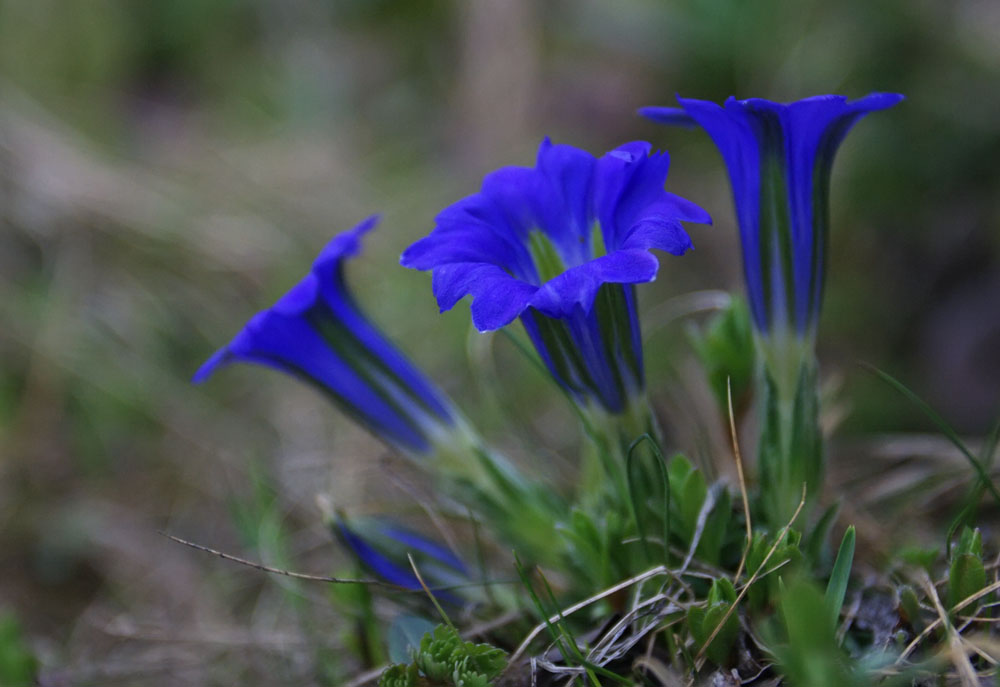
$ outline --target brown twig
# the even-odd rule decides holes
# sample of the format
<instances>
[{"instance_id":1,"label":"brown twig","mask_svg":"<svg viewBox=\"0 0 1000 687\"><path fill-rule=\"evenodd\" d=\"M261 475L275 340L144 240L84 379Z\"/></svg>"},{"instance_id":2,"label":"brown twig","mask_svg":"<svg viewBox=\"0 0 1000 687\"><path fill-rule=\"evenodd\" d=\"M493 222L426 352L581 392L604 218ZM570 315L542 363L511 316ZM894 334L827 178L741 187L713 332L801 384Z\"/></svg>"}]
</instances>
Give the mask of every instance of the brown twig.
<instances>
[{"instance_id":1,"label":"brown twig","mask_svg":"<svg viewBox=\"0 0 1000 687\"><path fill-rule=\"evenodd\" d=\"M362 584L384 587L397 591L411 593L420 590L413 590L377 580L342 578L295 572L269 566L232 555L204 545L189 541L168 533L161 531L157 533L173 541L197 550L209 553L230 561L264 572L281 575L297 579L319 582L343 584Z\"/></svg>"}]
</instances>

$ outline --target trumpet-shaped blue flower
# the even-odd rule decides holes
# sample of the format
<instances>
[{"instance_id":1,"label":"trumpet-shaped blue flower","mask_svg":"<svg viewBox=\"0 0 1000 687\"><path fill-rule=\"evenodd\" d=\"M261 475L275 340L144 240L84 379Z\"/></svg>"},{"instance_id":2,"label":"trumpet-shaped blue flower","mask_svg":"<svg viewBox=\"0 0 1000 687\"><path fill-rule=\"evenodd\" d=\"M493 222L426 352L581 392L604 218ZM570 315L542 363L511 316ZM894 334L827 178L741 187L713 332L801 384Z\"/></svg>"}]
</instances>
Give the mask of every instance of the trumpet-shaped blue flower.
<instances>
[{"instance_id":1,"label":"trumpet-shaped blue flower","mask_svg":"<svg viewBox=\"0 0 1000 687\"><path fill-rule=\"evenodd\" d=\"M740 229L745 275L755 327L765 335L788 329L800 337L810 336L815 330L822 299L829 216L828 203L831 169L837 148L854 124L869 112L893 107L904 96L888 93L875 93L851 102L840 96L816 96L785 105L761 99L736 100L730 97L723 106L701 100L678 98L682 108L649 107L639 110L642 115L661 123L686 125L697 124L707 132L721 152L729 174Z\"/></svg>"},{"instance_id":2,"label":"trumpet-shaped blue flower","mask_svg":"<svg viewBox=\"0 0 1000 687\"><path fill-rule=\"evenodd\" d=\"M640 110L642 114L661 123L702 126L720 150L729 175L741 238L745 276L762 365L758 381L762 402L759 465L762 501L767 519L773 527L783 527L797 507L804 483L810 496L819 493L824 467L822 436L818 414L817 372L813 348L823 291L829 216L828 201L832 164L839 145L856 122L870 112L891 107L903 99L899 94L875 93L852 102L841 96L818 96L783 105L762 99L727 100L723 106L700 100L678 98L682 109L653 107Z\"/></svg>"},{"instance_id":3,"label":"trumpet-shaped blue flower","mask_svg":"<svg viewBox=\"0 0 1000 687\"><path fill-rule=\"evenodd\" d=\"M584 405L595 403L613 413L623 412L644 386L642 354L633 285L654 280L659 262L649 251L654 248L679 256L692 246L681 221L710 223L708 214L693 203L663 190L670 162L666 153L651 153L650 143L630 142L598 158L568 145L553 145L547 138L540 146L535 167L504 167L486 176L479 192L450 206L437 216L434 231L405 250L400 263L407 267L433 271L433 290L442 311L449 309L466 295L472 296L471 312L474 325L481 331L497 330L519 317L545 363L558 382Z\"/></svg>"},{"instance_id":4,"label":"trumpet-shaped blue flower","mask_svg":"<svg viewBox=\"0 0 1000 687\"><path fill-rule=\"evenodd\" d=\"M237 361L263 364L283 371L311 383L325 393L347 414L381 438L406 451L420 454L429 451L434 441L455 425L455 414L441 392L417 369L370 323L359 309L345 283L343 272L344 261L360 253L362 236L376 225L378 217L371 217L352 229L333 238L316 259L309 274L271 307L253 317L231 342L213 355L195 374L194 382L201 382L221 366Z\"/></svg>"}]
</instances>

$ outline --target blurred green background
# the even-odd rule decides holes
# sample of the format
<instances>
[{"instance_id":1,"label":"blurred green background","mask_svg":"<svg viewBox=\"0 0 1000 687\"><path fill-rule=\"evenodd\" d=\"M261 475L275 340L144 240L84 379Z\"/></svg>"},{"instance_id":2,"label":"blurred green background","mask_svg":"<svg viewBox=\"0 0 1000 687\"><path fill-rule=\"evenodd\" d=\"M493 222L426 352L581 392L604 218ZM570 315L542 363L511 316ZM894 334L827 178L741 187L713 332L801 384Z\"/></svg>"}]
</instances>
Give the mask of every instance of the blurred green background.
<instances>
[{"instance_id":1,"label":"blurred green background","mask_svg":"<svg viewBox=\"0 0 1000 687\"><path fill-rule=\"evenodd\" d=\"M543 135L599 153L632 138L651 140L674 156L669 188L707 207L716 226L691 228L697 250L682 259L664 259L659 279L640 296L647 311L691 291L742 288L732 206L721 159L704 133L660 128L634 115L640 105L673 104L674 93L719 101L730 95L787 100L823 93L903 92L903 105L863 120L841 149L833 180L833 232L821 347L824 374L840 383L841 438L930 429L913 408L855 364L864 359L905 380L966 434L982 435L1000 408L1000 9L994 0L741 1L737 0L427 0L0 0L0 605L17 613L51 684L231 684L238 678L319 681L314 642L341 632L317 588L290 590L311 603L304 613L272 579L165 540L161 529L237 554L322 573L341 565L313 506L318 491L357 513L387 510L421 500L421 482L310 391L274 373L236 367L195 388L187 381L200 362L299 278L328 237L379 211L384 221L349 277L374 318L446 388L501 446L520 458L540 456L546 477L556 479L570 466L577 433L553 389L498 338L470 336L465 305L438 316L427 276L397 267L400 250L431 229L436 211L477 189L482 175L503 164L530 165ZM695 453L705 447L689 395L706 394L678 322L660 324L647 321L650 387L676 446Z\"/></svg>"}]
</instances>

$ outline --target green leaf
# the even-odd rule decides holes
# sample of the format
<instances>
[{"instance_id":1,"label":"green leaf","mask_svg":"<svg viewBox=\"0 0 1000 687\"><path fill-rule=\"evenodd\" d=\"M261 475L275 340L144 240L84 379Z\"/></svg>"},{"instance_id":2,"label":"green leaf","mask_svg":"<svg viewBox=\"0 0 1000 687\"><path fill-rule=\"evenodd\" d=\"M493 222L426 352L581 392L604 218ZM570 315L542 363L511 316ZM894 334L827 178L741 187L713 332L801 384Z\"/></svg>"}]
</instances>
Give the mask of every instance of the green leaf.
<instances>
[{"instance_id":1,"label":"green leaf","mask_svg":"<svg viewBox=\"0 0 1000 687\"><path fill-rule=\"evenodd\" d=\"M707 495L707 485L700 471L692 470L681 485L681 500L682 518L687 531L687 538L689 542L693 538L698 518Z\"/></svg>"},{"instance_id":2,"label":"green leaf","mask_svg":"<svg viewBox=\"0 0 1000 687\"><path fill-rule=\"evenodd\" d=\"M966 526L963 530L956 552L959 554L966 554L973 555L981 559L983 554L981 535L978 529L974 530Z\"/></svg>"},{"instance_id":3,"label":"green leaf","mask_svg":"<svg viewBox=\"0 0 1000 687\"><path fill-rule=\"evenodd\" d=\"M771 606L777 599L780 593L779 575L794 576L801 564L803 556L799 547L801 539L800 533L795 530L788 530L768 561L766 569L762 569L762 564L768 552L775 543L771 538L762 533L755 533L747 557L747 574L751 575L758 571L762 574L782 563L786 563L778 572L756 582L747 593L748 606L753 611L761 611Z\"/></svg>"},{"instance_id":4,"label":"green leaf","mask_svg":"<svg viewBox=\"0 0 1000 687\"><path fill-rule=\"evenodd\" d=\"M701 560L711 565L719 565L724 546L729 538L732 519L731 497L728 491L723 487L718 489L718 495L711 511L706 520L696 553Z\"/></svg>"},{"instance_id":5,"label":"green leaf","mask_svg":"<svg viewBox=\"0 0 1000 687\"><path fill-rule=\"evenodd\" d=\"M946 554L950 559L952 541L956 531L974 522L985 488L981 480L977 480L970 488L958 512L952 521L945 536L946 546ZM999 418L983 445L980 457L984 472L988 473L992 465L993 461L1000 438L1000 420Z\"/></svg>"},{"instance_id":6,"label":"green leaf","mask_svg":"<svg viewBox=\"0 0 1000 687\"><path fill-rule=\"evenodd\" d=\"M806 538L806 544L803 552L808 560L815 566L819 566L821 562L827 555L826 541L840 508L840 502L831 505L825 510L815 526Z\"/></svg>"},{"instance_id":7,"label":"green leaf","mask_svg":"<svg viewBox=\"0 0 1000 687\"><path fill-rule=\"evenodd\" d=\"M412 660L412 656L420 647L422 638L427 634L433 631L435 627L434 623L422 617L410 615L401 615L395 619L388 632L389 658L394 663L407 663Z\"/></svg>"},{"instance_id":8,"label":"green leaf","mask_svg":"<svg viewBox=\"0 0 1000 687\"><path fill-rule=\"evenodd\" d=\"M651 565L655 561L648 547L646 522L652 509L653 520L660 520L664 557L669 549L671 520L670 513L671 503L670 480L664 457L657 443L650 434L645 433L632 442L628 450L626 462L626 470L632 513L647 565ZM636 450L644 443L652 450L642 453ZM660 499L656 498L655 492L659 487ZM647 460L642 460L642 456L647 456Z\"/></svg>"},{"instance_id":9,"label":"green leaf","mask_svg":"<svg viewBox=\"0 0 1000 687\"><path fill-rule=\"evenodd\" d=\"M702 606L690 606L687 617L689 632L699 647L703 647L725 618L725 622L705 650L705 655L717 665L724 667L729 664L740 630L739 620L735 611L730 614L729 611L736 599L736 592L728 578L718 578L713 581L706 604Z\"/></svg>"},{"instance_id":10,"label":"green leaf","mask_svg":"<svg viewBox=\"0 0 1000 687\"><path fill-rule=\"evenodd\" d=\"M823 617L828 611L827 601L815 586L802 580L794 580L782 594L780 608L787 632L785 643L772 647L781 673L787 679L787 683L796 687L851 687L866 684L851 668L848 658L838 645L833 627L829 623L817 622L817 618Z\"/></svg>"},{"instance_id":11,"label":"green leaf","mask_svg":"<svg viewBox=\"0 0 1000 687\"><path fill-rule=\"evenodd\" d=\"M915 546L907 546L902 548L898 551L897 556L900 560L907 563L924 569L930 572L940 557L940 551L935 547L931 547L923 548Z\"/></svg>"},{"instance_id":12,"label":"green leaf","mask_svg":"<svg viewBox=\"0 0 1000 687\"><path fill-rule=\"evenodd\" d=\"M1000 492L994 484L977 458L972 454L949 424L923 400L901 382L885 372L872 366L865 366L871 371L908 399L922 411L956 447L977 472L980 482L993 496L1000 504Z\"/></svg>"},{"instance_id":13,"label":"green leaf","mask_svg":"<svg viewBox=\"0 0 1000 687\"><path fill-rule=\"evenodd\" d=\"M909 585L905 585L899 588L900 605L906 620L914 631L918 633L924 630L925 624L923 621L919 600L914 590Z\"/></svg>"},{"instance_id":14,"label":"green leaf","mask_svg":"<svg viewBox=\"0 0 1000 687\"><path fill-rule=\"evenodd\" d=\"M433 681L443 681L449 678L454 672L455 663L460 657L462 642L455 628L447 625L437 625L432 632L427 634L422 638L419 649L414 658L414 662L422 674Z\"/></svg>"},{"instance_id":15,"label":"green leaf","mask_svg":"<svg viewBox=\"0 0 1000 687\"><path fill-rule=\"evenodd\" d=\"M708 600L709 604L724 602L731 604L735 603L737 598L737 594L733 585L729 579L723 577L714 579L708 595Z\"/></svg>"},{"instance_id":16,"label":"green leaf","mask_svg":"<svg viewBox=\"0 0 1000 687\"><path fill-rule=\"evenodd\" d=\"M397 664L389 667L381 675L378 683L379 687L415 687L420 674L415 664Z\"/></svg>"},{"instance_id":17,"label":"green leaf","mask_svg":"<svg viewBox=\"0 0 1000 687\"><path fill-rule=\"evenodd\" d=\"M949 609L953 607L959 602L983 589L987 583L986 572L982 560L982 544L980 532L966 527L963 533L950 565L947 601Z\"/></svg>"},{"instance_id":18,"label":"green leaf","mask_svg":"<svg viewBox=\"0 0 1000 687\"><path fill-rule=\"evenodd\" d=\"M684 545L689 545L693 537L696 526L697 519L707 494L707 486L703 476L683 455L677 454L672 458L668 467L668 476L673 501L676 505L680 527L678 532Z\"/></svg>"},{"instance_id":19,"label":"green leaf","mask_svg":"<svg viewBox=\"0 0 1000 687\"><path fill-rule=\"evenodd\" d=\"M966 554L958 554L951 564L949 575L948 602L949 608L953 607L962 600L978 592L986 586L986 574L982 561L974 556Z\"/></svg>"},{"instance_id":20,"label":"green leaf","mask_svg":"<svg viewBox=\"0 0 1000 687\"><path fill-rule=\"evenodd\" d=\"M709 385L720 409L725 413L728 407L727 380L731 385L733 397L735 402L747 394L752 381L756 355L750 324L749 310L744 300L734 295L728 307L711 320L701 332L692 328L688 333L689 340L707 376Z\"/></svg>"},{"instance_id":21,"label":"green leaf","mask_svg":"<svg viewBox=\"0 0 1000 687\"><path fill-rule=\"evenodd\" d=\"M826 590L825 599L834 629L838 621L848 585L854 555L856 534L854 526L849 526L845 532L831 574Z\"/></svg>"},{"instance_id":22,"label":"green leaf","mask_svg":"<svg viewBox=\"0 0 1000 687\"><path fill-rule=\"evenodd\" d=\"M466 642L464 647L468 669L482 675L491 680L502 672L507 664L506 652L489 644L474 644Z\"/></svg>"},{"instance_id":23,"label":"green leaf","mask_svg":"<svg viewBox=\"0 0 1000 687\"><path fill-rule=\"evenodd\" d=\"M686 478L688 474L692 472L694 468L688 459L682 454L678 453L671 457L668 466L669 477L672 484L680 485Z\"/></svg>"}]
</instances>

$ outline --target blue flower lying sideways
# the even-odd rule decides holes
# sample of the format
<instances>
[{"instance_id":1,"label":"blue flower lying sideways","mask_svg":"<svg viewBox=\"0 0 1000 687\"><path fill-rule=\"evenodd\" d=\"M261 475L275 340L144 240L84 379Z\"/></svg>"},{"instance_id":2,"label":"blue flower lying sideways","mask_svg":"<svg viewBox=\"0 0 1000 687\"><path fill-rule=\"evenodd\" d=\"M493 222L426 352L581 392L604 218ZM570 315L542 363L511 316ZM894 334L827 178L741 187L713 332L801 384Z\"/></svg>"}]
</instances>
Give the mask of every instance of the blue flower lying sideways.
<instances>
[{"instance_id":1,"label":"blue flower lying sideways","mask_svg":"<svg viewBox=\"0 0 1000 687\"><path fill-rule=\"evenodd\" d=\"M504 167L486 176L479 191L439 213L434 231L405 250L400 263L407 267L433 271L433 291L443 312L467 295L472 295L471 315L479 331L497 330L519 317L554 378L583 406L597 405L612 413L623 413L644 388L643 361L633 285L655 279L659 261L648 251L655 248L679 256L692 246L681 221L710 223L710 216L698 206L663 190L670 160L665 153L651 153L649 143L628 143L598 158L568 145L554 145L547 139L541 143L535 168Z\"/></svg>"},{"instance_id":2,"label":"blue flower lying sideways","mask_svg":"<svg viewBox=\"0 0 1000 687\"><path fill-rule=\"evenodd\" d=\"M408 554L412 558L426 585L442 600L459 602L455 592L457 588L466 591L474 591L466 566L451 550L434 541L401 526L387 518L373 517L358 517L347 520L342 514L335 514L331 525L336 535L351 551L364 568L379 579L403 588L416 590L423 588L409 561Z\"/></svg>"},{"instance_id":3,"label":"blue flower lying sideways","mask_svg":"<svg viewBox=\"0 0 1000 687\"><path fill-rule=\"evenodd\" d=\"M455 429L456 414L442 393L391 344L365 317L356 304L344 281L343 263L361 251L361 237L377 224L377 217L371 217L352 229L333 238L316 259L309 274L270 308L254 316L229 344L214 354L195 374L194 382L202 382L220 366L236 361L257 363L273 367L312 383L331 398L346 413L381 438L405 451L420 454L429 452L435 443Z\"/></svg>"},{"instance_id":4,"label":"blue flower lying sideways","mask_svg":"<svg viewBox=\"0 0 1000 687\"><path fill-rule=\"evenodd\" d=\"M829 216L828 204L831 168L837 148L854 124L869 112L890 108L903 99L900 94L874 93L849 103L845 97L830 95L811 97L786 105L762 99L727 100L723 107L708 101L678 98L681 108L645 107L639 112L652 120L668 124L699 125L707 132L721 152L729 174L741 236L746 280L755 327L763 334L792 332L799 337L813 337L822 299Z\"/></svg>"}]
</instances>

